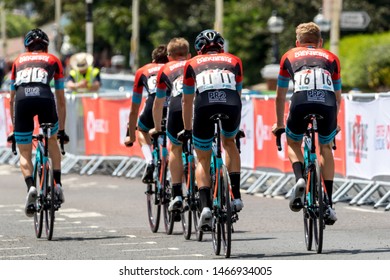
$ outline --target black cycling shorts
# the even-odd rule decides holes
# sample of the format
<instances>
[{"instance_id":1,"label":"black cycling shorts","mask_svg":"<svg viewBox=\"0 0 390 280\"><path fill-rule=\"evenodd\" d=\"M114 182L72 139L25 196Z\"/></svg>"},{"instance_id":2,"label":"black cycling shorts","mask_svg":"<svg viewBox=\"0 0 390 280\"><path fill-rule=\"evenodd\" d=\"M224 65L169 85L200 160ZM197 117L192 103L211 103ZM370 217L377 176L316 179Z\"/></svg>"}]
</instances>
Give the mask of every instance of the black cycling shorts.
<instances>
[{"instance_id":1,"label":"black cycling shorts","mask_svg":"<svg viewBox=\"0 0 390 280\"><path fill-rule=\"evenodd\" d=\"M193 141L195 148L206 151L211 149L215 131L215 123L209 118L218 113L224 114L228 116L228 119L222 121L222 127L221 132L225 137L230 138L234 137L238 131L240 125L242 104L240 96L236 91L230 90L213 90L200 93L196 95L194 105L193 134Z\"/></svg>"},{"instance_id":2,"label":"black cycling shorts","mask_svg":"<svg viewBox=\"0 0 390 280\"><path fill-rule=\"evenodd\" d=\"M153 116L153 112L152 114L154 100L156 95L154 94L152 95L148 95L147 99L146 99L144 107L142 111L139 116L137 125L139 130L146 132L147 132L154 127Z\"/></svg>"},{"instance_id":3,"label":"black cycling shorts","mask_svg":"<svg viewBox=\"0 0 390 280\"><path fill-rule=\"evenodd\" d=\"M34 128L34 116L38 116L39 123L53 123L55 126L51 132L52 135L57 133L58 129L58 118L55 101L53 98L31 97L15 101L14 120L14 132L16 143L21 144L28 144L32 142L32 136Z\"/></svg>"},{"instance_id":4,"label":"black cycling shorts","mask_svg":"<svg viewBox=\"0 0 390 280\"><path fill-rule=\"evenodd\" d=\"M181 142L177 140L177 134L184 129L184 127L182 115L182 95L178 95L180 96L171 97L170 99L168 112L167 129L167 136L170 140L172 144L177 145L181 145L182 143Z\"/></svg>"},{"instance_id":5,"label":"black cycling shorts","mask_svg":"<svg viewBox=\"0 0 390 280\"><path fill-rule=\"evenodd\" d=\"M313 95L307 92L297 92L292 95L289 114L286 126L286 135L294 141L298 141L302 140L304 134L307 129L307 122L303 119L309 114L316 114L321 115L324 119L317 119L318 131L318 139L321 144L326 144L332 142L336 134L337 124L337 106L335 94L332 92L325 92L320 98L316 97L317 101L313 101Z\"/></svg>"}]
</instances>

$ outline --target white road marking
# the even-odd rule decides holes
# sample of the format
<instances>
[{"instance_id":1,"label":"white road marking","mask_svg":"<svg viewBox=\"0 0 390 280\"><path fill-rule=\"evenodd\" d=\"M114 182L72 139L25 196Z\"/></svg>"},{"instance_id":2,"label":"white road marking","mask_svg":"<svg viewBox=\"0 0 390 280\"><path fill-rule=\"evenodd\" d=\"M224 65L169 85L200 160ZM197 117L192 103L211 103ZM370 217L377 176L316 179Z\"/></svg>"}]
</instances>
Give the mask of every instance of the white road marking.
<instances>
[{"instance_id":1,"label":"white road marking","mask_svg":"<svg viewBox=\"0 0 390 280\"><path fill-rule=\"evenodd\" d=\"M60 213L60 214L69 218L85 218L96 217L100 217L105 216L101 214L96 212L82 212L80 213L64 213Z\"/></svg>"},{"instance_id":2,"label":"white road marking","mask_svg":"<svg viewBox=\"0 0 390 280\"><path fill-rule=\"evenodd\" d=\"M136 236L134 235L126 235L127 237L132 238L136 238Z\"/></svg>"},{"instance_id":3,"label":"white road marking","mask_svg":"<svg viewBox=\"0 0 390 280\"><path fill-rule=\"evenodd\" d=\"M0 251L11 250L22 250L31 248L29 247L12 247L10 248L0 248Z\"/></svg>"},{"instance_id":4,"label":"white road marking","mask_svg":"<svg viewBox=\"0 0 390 280\"><path fill-rule=\"evenodd\" d=\"M373 210L361 208L354 207L350 206L352 207L345 207L346 209L351 210L363 212L374 213L384 213L388 214L385 211Z\"/></svg>"},{"instance_id":5,"label":"white road marking","mask_svg":"<svg viewBox=\"0 0 390 280\"><path fill-rule=\"evenodd\" d=\"M139 245L144 244L153 245L158 243L153 241L149 241L147 242L139 242L123 243L114 243L102 244L99 245L103 246L114 246L131 245Z\"/></svg>"},{"instance_id":6,"label":"white road marking","mask_svg":"<svg viewBox=\"0 0 390 280\"><path fill-rule=\"evenodd\" d=\"M48 254L29 254L25 255L20 255L4 256L0 256L0 258L6 259L11 258L19 258L34 257L41 256L45 256Z\"/></svg>"},{"instance_id":7,"label":"white road marking","mask_svg":"<svg viewBox=\"0 0 390 280\"><path fill-rule=\"evenodd\" d=\"M19 239L5 239L1 240L1 242L12 242L19 241ZM0 237L4 237L2 236L0 236Z\"/></svg>"},{"instance_id":8,"label":"white road marking","mask_svg":"<svg viewBox=\"0 0 390 280\"><path fill-rule=\"evenodd\" d=\"M89 229L95 229L100 227L98 226L62 226L64 227L57 226L56 229L82 229L84 228Z\"/></svg>"},{"instance_id":9,"label":"white road marking","mask_svg":"<svg viewBox=\"0 0 390 280\"><path fill-rule=\"evenodd\" d=\"M203 257L206 255L198 254L190 254L186 255L163 255L150 257L154 259L166 258L170 258L175 257L175 258L188 257Z\"/></svg>"},{"instance_id":10,"label":"white road marking","mask_svg":"<svg viewBox=\"0 0 390 280\"><path fill-rule=\"evenodd\" d=\"M149 249L125 249L120 251L125 252L133 252L150 251L154 251L169 250L176 251L180 249L178 248L151 248Z\"/></svg>"}]
</instances>

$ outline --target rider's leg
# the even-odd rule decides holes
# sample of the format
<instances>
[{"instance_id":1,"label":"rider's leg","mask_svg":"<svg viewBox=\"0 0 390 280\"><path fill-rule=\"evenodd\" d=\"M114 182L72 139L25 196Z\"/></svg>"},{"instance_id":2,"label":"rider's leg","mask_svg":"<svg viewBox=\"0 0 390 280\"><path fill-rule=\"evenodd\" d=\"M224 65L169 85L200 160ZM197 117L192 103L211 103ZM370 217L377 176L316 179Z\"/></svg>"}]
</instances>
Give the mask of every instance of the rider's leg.
<instances>
[{"instance_id":1,"label":"rider's leg","mask_svg":"<svg viewBox=\"0 0 390 280\"><path fill-rule=\"evenodd\" d=\"M208 207L211 209L212 204L211 200L210 191L211 187L210 172L211 150L206 151L197 149L195 149L198 161L196 166L196 170L195 174L196 180L198 186L201 203L201 208Z\"/></svg>"},{"instance_id":2,"label":"rider's leg","mask_svg":"<svg viewBox=\"0 0 390 280\"><path fill-rule=\"evenodd\" d=\"M171 147L169 155L169 168L171 175L173 198L177 196L182 196L182 189L181 184L182 186L183 172L182 151L182 146L172 144Z\"/></svg>"},{"instance_id":3,"label":"rider's leg","mask_svg":"<svg viewBox=\"0 0 390 280\"><path fill-rule=\"evenodd\" d=\"M61 185L61 156L59 147L57 141L57 137L58 136L54 135L50 138L49 137L48 147L49 155L52 161L53 173L54 179L56 183Z\"/></svg>"},{"instance_id":4,"label":"rider's leg","mask_svg":"<svg viewBox=\"0 0 390 280\"><path fill-rule=\"evenodd\" d=\"M295 177L296 181L297 181L301 178L303 178L303 162L304 162L302 150L302 140L298 141L295 141L288 137L287 136L288 151L288 155L290 162L291 162Z\"/></svg>"},{"instance_id":5,"label":"rider's leg","mask_svg":"<svg viewBox=\"0 0 390 280\"><path fill-rule=\"evenodd\" d=\"M330 207L332 205L333 181L335 172L334 159L332 149L332 143L327 143L329 144L320 144L320 149L321 159L320 161L322 177L323 177L326 189L328 195Z\"/></svg>"},{"instance_id":6,"label":"rider's leg","mask_svg":"<svg viewBox=\"0 0 390 280\"><path fill-rule=\"evenodd\" d=\"M145 183L149 183L153 181L153 173L154 169L152 151L152 145L150 136L148 132L142 130L138 130L138 142L140 146L145 159L146 165L143 176L142 177L142 181Z\"/></svg>"},{"instance_id":7,"label":"rider's leg","mask_svg":"<svg viewBox=\"0 0 390 280\"><path fill-rule=\"evenodd\" d=\"M20 168L23 175L25 179L27 187L27 191L33 184L33 180L32 175L33 170L32 157L32 144L30 143L28 144L18 144L18 146L20 157Z\"/></svg>"},{"instance_id":8,"label":"rider's leg","mask_svg":"<svg viewBox=\"0 0 390 280\"><path fill-rule=\"evenodd\" d=\"M235 199L241 198L240 189L240 180L241 162L240 155L235 142L235 137L230 138L224 137L222 134L221 140L222 138L223 147L226 151L225 156L226 165L229 172L229 176L231 180L231 183L233 195Z\"/></svg>"}]
</instances>

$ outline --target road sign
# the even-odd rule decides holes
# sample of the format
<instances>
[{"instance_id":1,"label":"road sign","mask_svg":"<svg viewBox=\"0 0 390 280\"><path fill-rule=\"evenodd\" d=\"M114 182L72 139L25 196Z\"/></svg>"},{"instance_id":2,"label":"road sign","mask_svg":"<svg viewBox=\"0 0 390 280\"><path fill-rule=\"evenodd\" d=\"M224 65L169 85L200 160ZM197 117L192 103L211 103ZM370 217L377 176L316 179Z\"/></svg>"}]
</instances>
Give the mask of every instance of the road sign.
<instances>
[{"instance_id":1,"label":"road sign","mask_svg":"<svg viewBox=\"0 0 390 280\"><path fill-rule=\"evenodd\" d=\"M371 20L370 16L364 11L347 11L341 13L340 26L341 29L346 30L362 30L366 29Z\"/></svg>"}]
</instances>

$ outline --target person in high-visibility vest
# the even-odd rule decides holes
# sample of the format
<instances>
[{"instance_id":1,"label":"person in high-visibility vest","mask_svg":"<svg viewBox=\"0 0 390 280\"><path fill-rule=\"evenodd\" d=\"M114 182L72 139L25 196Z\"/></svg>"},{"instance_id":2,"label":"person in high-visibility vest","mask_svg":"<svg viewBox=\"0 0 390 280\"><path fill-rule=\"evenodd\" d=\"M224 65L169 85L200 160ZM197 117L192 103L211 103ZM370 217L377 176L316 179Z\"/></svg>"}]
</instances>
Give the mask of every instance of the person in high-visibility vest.
<instances>
[{"instance_id":1,"label":"person in high-visibility vest","mask_svg":"<svg viewBox=\"0 0 390 280\"><path fill-rule=\"evenodd\" d=\"M100 70L93 66L93 55L86 53L78 53L73 55L70 59L70 64L71 68L67 82L66 87L74 93L97 92L101 85L100 74Z\"/></svg>"}]
</instances>

